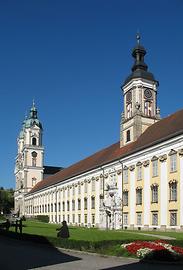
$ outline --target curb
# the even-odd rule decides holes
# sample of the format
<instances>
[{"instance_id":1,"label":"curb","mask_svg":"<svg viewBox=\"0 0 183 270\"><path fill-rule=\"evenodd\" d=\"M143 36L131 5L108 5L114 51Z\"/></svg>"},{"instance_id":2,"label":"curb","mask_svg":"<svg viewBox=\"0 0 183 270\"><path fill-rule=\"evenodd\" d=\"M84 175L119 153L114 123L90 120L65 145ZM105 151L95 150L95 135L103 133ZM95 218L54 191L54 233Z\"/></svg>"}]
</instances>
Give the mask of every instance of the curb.
<instances>
[{"instance_id":1,"label":"curb","mask_svg":"<svg viewBox=\"0 0 183 270\"><path fill-rule=\"evenodd\" d=\"M72 249L67 249L59 247L56 247L58 250L72 252L73 252L81 254L90 255L106 258L117 258L122 259L133 260L137 262L140 262L140 260L136 258L131 257L127 257L119 256L108 255L97 253L84 251Z\"/></svg>"}]
</instances>

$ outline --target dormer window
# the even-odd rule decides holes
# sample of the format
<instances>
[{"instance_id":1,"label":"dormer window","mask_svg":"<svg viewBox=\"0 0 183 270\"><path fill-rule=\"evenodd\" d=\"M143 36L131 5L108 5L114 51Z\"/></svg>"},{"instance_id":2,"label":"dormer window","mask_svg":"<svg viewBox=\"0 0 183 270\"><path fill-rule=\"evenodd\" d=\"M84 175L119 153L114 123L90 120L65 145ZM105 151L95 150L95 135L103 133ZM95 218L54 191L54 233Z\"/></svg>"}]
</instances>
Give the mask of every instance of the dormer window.
<instances>
[{"instance_id":1,"label":"dormer window","mask_svg":"<svg viewBox=\"0 0 183 270\"><path fill-rule=\"evenodd\" d=\"M32 139L32 145L37 145L37 140L34 136Z\"/></svg>"}]
</instances>

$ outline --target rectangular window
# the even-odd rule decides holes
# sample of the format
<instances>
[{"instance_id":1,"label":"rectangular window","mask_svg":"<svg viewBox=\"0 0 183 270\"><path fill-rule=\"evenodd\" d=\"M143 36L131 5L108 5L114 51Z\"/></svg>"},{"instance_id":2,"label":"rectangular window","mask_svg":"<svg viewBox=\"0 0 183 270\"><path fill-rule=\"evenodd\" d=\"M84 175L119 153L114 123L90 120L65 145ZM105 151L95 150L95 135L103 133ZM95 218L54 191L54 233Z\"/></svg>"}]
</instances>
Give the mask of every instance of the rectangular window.
<instances>
[{"instance_id":1,"label":"rectangular window","mask_svg":"<svg viewBox=\"0 0 183 270\"><path fill-rule=\"evenodd\" d=\"M177 212L175 211L171 211L170 214L170 226L176 226L177 224Z\"/></svg>"},{"instance_id":2,"label":"rectangular window","mask_svg":"<svg viewBox=\"0 0 183 270\"><path fill-rule=\"evenodd\" d=\"M156 225L154 226L158 225L158 212L152 212L152 225Z\"/></svg>"},{"instance_id":3,"label":"rectangular window","mask_svg":"<svg viewBox=\"0 0 183 270\"><path fill-rule=\"evenodd\" d=\"M128 183L128 169L124 169L123 172L123 180L124 184Z\"/></svg>"},{"instance_id":4,"label":"rectangular window","mask_svg":"<svg viewBox=\"0 0 183 270\"><path fill-rule=\"evenodd\" d=\"M75 202L76 201L72 200L72 209L74 212L75 208Z\"/></svg>"},{"instance_id":5,"label":"rectangular window","mask_svg":"<svg viewBox=\"0 0 183 270\"><path fill-rule=\"evenodd\" d=\"M63 222L65 219L65 215L63 215Z\"/></svg>"},{"instance_id":6,"label":"rectangular window","mask_svg":"<svg viewBox=\"0 0 183 270\"><path fill-rule=\"evenodd\" d=\"M96 215L92 214L92 224L95 224L95 216Z\"/></svg>"},{"instance_id":7,"label":"rectangular window","mask_svg":"<svg viewBox=\"0 0 183 270\"><path fill-rule=\"evenodd\" d=\"M59 201L58 206L58 210L60 213L61 209L61 205Z\"/></svg>"},{"instance_id":8,"label":"rectangular window","mask_svg":"<svg viewBox=\"0 0 183 270\"><path fill-rule=\"evenodd\" d=\"M72 223L75 223L75 214L73 214L72 217Z\"/></svg>"},{"instance_id":9,"label":"rectangular window","mask_svg":"<svg viewBox=\"0 0 183 270\"><path fill-rule=\"evenodd\" d=\"M103 177L101 177L100 180L100 190L103 190Z\"/></svg>"},{"instance_id":10,"label":"rectangular window","mask_svg":"<svg viewBox=\"0 0 183 270\"><path fill-rule=\"evenodd\" d=\"M151 187L152 199L152 203L158 203L158 187L159 186L155 185Z\"/></svg>"},{"instance_id":11,"label":"rectangular window","mask_svg":"<svg viewBox=\"0 0 183 270\"><path fill-rule=\"evenodd\" d=\"M170 172L175 172L177 169L177 156L178 155L174 154L170 156Z\"/></svg>"},{"instance_id":12,"label":"rectangular window","mask_svg":"<svg viewBox=\"0 0 183 270\"><path fill-rule=\"evenodd\" d=\"M81 192L81 187L82 186L78 185L78 193L80 196Z\"/></svg>"},{"instance_id":13,"label":"rectangular window","mask_svg":"<svg viewBox=\"0 0 183 270\"><path fill-rule=\"evenodd\" d=\"M87 182L85 182L84 185L84 192L87 193Z\"/></svg>"},{"instance_id":14,"label":"rectangular window","mask_svg":"<svg viewBox=\"0 0 183 270\"><path fill-rule=\"evenodd\" d=\"M62 208L64 212L65 210L65 202L62 202Z\"/></svg>"},{"instance_id":15,"label":"rectangular window","mask_svg":"<svg viewBox=\"0 0 183 270\"><path fill-rule=\"evenodd\" d=\"M142 180L142 165L138 165L137 168L137 180Z\"/></svg>"},{"instance_id":16,"label":"rectangular window","mask_svg":"<svg viewBox=\"0 0 183 270\"><path fill-rule=\"evenodd\" d=\"M87 224L87 214L85 214L84 217L84 223Z\"/></svg>"},{"instance_id":17,"label":"rectangular window","mask_svg":"<svg viewBox=\"0 0 183 270\"><path fill-rule=\"evenodd\" d=\"M87 198L84 198L84 210L87 210Z\"/></svg>"},{"instance_id":18,"label":"rectangular window","mask_svg":"<svg viewBox=\"0 0 183 270\"><path fill-rule=\"evenodd\" d=\"M78 223L81 223L81 216L82 215L78 214Z\"/></svg>"},{"instance_id":19,"label":"rectangular window","mask_svg":"<svg viewBox=\"0 0 183 270\"><path fill-rule=\"evenodd\" d=\"M158 176L158 160L153 160L152 163L152 176L154 177Z\"/></svg>"},{"instance_id":20,"label":"rectangular window","mask_svg":"<svg viewBox=\"0 0 183 270\"><path fill-rule=\"evenodd\" d=\"M104 198L103 196L100 196L100 208L104 207L103 206Z\"/></svg>"},{"instance_id":21,"label":"rectangular window","mask_svg":"<svg viewBox=\"0 0 183 270\"><path fill-rule=\"evenodd\" d=\"M95 189L95 180L92 180L92 190L94 193Z\"/></svg>"},{"instance_id":22,"label":"rectangular window","mask_svg":"<svg viewBox=\"0 0 183 270\"><path fill-rule=\"evenodd\" d=\"M139 212L137 214L137 225L142 225L142 214L143 213Z\"/></svg>"},{"instance_id":23,"label":"rectangular window","mask_svg":"<svg viewBox=\"0 0 183 270\"><path fill-rule=\"evenodd\" d=\"M123 225L128 225L128 213L123 213Z\"/></svg>"},{"instance_id":24,"label":"rectangular window","mask_svg":"<svg viewBox=\"0 0 183 270\"><path fill-rule=\"evenodd\" d=\"M142 205L142 189L137 189L136 192L136 204L138 205Z\"/></svg>"},{"instance_id":25,"label":"rectangular window","mask_svg":"<svg viewBox=\"0 0 183 270\"><path fill-rule=\"evenodd\" d=\"M128 191L124 191L123 194L123 206L128 206Z\"/></svg>"},{"instance_id":26,"label":"rectangular window","mask_svg":"<svg viewBox=\"0 0 183 270\"><path fill-rule=\"evenodd\" d=\"M70 209L70 205L68 200L67 202L67 211L71 210Z\"/></svg>"},{"instance_id":27,"label":"rectangular window","mask_svg":"<svg viewBox=\"0 0 183 270\"><path fill-rule=\"evenodd\" d=\"M72 190L72 194L74 197L75 193L75 187L73 185Z\"/></svg>"},{"instance_id":28,"label":"rectangular window","mask_svg":"<svg viewBox=\"0 0 183 270\"><path fill-rule=\"evenodd\" d=\"M71 216L67 215L67 219L68 225L70 222L70 217Z\"/></svg>"},{"instance_id":29,"label":"rectangular window","mask_svg":"<svg viewBox=\"0 0 183 270\"><path fill-rule=\"evenodd\" d=\"M95 209L95 197L91 197L91 208L94 209Z\"/></svg>"},{"instance_id":30,"label":"rectangular window","mask_svg":"<svg viewBox=\"0 0 183 270\"><path fill-rule=\"evenodd\" d=\"M81 210L81 201L82 200L78 199L78 210Z\"/></svg>"},{"instance_id":31,"label":"rectangular window","mask_svg":"<svg viewBox=\"0 0 183 270\"><path fill-rule=\"evenodd\" d=\"M127 130L126 135L126 142L129 142L131 140L130 135L130 130Z\"/></svg>"},{"instance_id":32,"label":"rectangular window","mask_svg":"<svg viewBox=\"0 0 183 270\"><path fill-rule=\"evenodd\" d=\"M169 184L170 194L170 201L177 201L177 182L173 182Z\"/></svg>"}]
</instances>

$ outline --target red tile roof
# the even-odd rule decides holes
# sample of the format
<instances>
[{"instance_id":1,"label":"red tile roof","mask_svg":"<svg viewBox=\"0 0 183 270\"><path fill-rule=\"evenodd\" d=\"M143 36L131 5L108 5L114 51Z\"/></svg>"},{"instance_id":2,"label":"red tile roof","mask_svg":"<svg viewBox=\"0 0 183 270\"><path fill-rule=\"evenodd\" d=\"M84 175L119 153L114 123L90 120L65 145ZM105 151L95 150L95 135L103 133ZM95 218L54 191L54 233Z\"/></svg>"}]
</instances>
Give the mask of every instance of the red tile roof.
<instances>
[{"instance_id":1,"label":"red tile roof","mask_svg":"<svg viewBox=\"0 0 183 270\"><path fill-rule=\"evenodd\" d=\"M70 178L74 176L80 175L80 174L99 167L103 165L121 158L129 155L140 150L156 144L160 142L176 136L183 133L183 110L181 110L157 122L152 125L134 142L128 144L121 148L120 147L120 143L118 142L80 161L74 164L69 167L64 169L53 175L37 183L29 193L32 193L52 185Z\"/></svg>"}]
</instances>

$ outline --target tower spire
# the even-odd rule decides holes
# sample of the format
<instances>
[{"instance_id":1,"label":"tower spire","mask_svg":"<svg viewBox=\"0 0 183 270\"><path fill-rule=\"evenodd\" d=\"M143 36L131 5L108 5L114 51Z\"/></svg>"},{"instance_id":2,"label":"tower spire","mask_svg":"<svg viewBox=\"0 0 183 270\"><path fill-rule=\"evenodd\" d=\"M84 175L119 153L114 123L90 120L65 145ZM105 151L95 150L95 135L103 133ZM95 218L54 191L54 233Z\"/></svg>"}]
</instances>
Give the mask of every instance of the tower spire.
<instances>
[{"instance_id":1,"label":"tower spire","mask_svg":"<svg viewBox=\"0 0 183 270\"><path fill-rule=\"evenodd\" d=\"M138 30L136 36L137 44L140 45L140 38L141 40L140 32Z\"/></svg>"}]
</instances>

